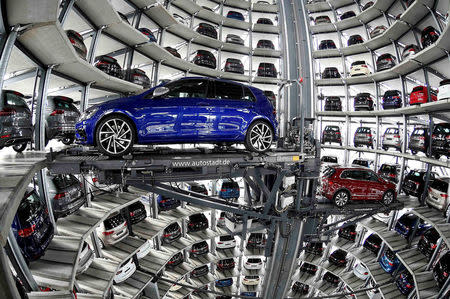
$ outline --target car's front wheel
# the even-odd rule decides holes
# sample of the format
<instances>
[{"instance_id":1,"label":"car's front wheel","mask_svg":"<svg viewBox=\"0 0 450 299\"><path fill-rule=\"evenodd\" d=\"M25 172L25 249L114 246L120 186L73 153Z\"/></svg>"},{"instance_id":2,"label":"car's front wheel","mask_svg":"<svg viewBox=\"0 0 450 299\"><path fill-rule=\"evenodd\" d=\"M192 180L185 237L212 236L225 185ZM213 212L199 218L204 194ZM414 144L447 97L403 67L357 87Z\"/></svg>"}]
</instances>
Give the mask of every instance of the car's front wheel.
<instances>
[{"instance_id":1,"label":"car's front wheel","mask_svg":"<svg viewBox=\"0 0 450 299\"><path fill-rule=\"evenodd\" d=\"M105 117L99 124L96 131L96 143L99 150L106 155L113 157L121 157L131 152L135 139L135 132L131 121L124 117L119 115L110 115L112 116Z\"/></svg>"},{"instance_id":2,"label":"car's front wheel","mask_svg":"<svg viewBox=\"0 0 450 299\"><path fill-rule=\"evenodd\" d=\"M245 147L250 151L255 152L262 153L266 151L271 147L274 137L274 133L270 125L263 121L256 121L251 124L247 131L245 142Z\"/></svg>"},{"instance_id":3,"label":"car's front wheel","mask_svg":"<svg viewBox=\"0 0 450 299\"><path fill-rule=\"evenodd\" d=\"M22 142L24 143L14 144L13 147L14 151L18 152L18 153L22 152L26 149L27 143L28 142Z\"/></svg>"},{"instance_id":4,"label":"car's front wheel","mask_svg":"<svg viewBox=\"0 0 450 299\"><path fill-rule=\"evenodd\" d=\"M343 207L347 204L350 199L350 193L344 190L340 190L342 191L338 191L334 196L334 202L337 207Z\"/></svg>"},{"instance_id":5,"label":"car's front wheel","mask_svg":"<svg viewBox=\"0 0 450 299\"><path fill-rule=\"evenodd\" d=\"M385 192L382 198L382 200L383 204L388 205L390 205L394 200L394 196L395 198L394 192L391 190L389 190Z\"/></svg>"}]
</instances>

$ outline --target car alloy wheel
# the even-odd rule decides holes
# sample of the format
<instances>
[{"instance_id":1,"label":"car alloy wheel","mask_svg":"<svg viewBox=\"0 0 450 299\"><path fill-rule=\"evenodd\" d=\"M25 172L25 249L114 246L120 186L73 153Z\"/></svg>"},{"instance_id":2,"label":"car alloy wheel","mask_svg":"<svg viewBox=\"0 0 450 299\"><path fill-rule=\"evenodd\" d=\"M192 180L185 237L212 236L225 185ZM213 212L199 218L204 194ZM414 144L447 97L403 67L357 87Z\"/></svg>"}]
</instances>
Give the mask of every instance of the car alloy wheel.
<instances>
[{"instance_id":1,"label":"car alloy wheel","mask_svg":"<svg viewBox=\"0 0 450 299\"><path fill-rule=\"evenodd\" d=\"M349 196L348 192L344 191L339 191L335 194L334 199L334 203L335 201L336 206L341 207L345 206L348 202L349 200Z\"/></svg>"},{"instance_id":2,"label":"car alloy wheel","mask_svg":"<svg viewBox=\"0 0 450 299\"><path fill-rule=\"evenodd\" d=\"M18 152L19 153L25 150L26 146L27 146L27 142L25 142L18 144L14 144L13 147L14 151Z\"/></svg>"},{"instance_id":3,"label":"car alloy wheel","mask_svg":"<svg viewBox=\"0 0 450 299\"><path fill-rule=\"evenodd\" d=\"M251 124L247 132L245 143L246 148L251 151L255 152L259 152L261 153L267 151L271 147L273 139L273 132L271 127L265 122L261 121L257 121Z\"/></svg>"},{"instance_id":4,"label":"car alloy wheel","mask_svg":"<svg viewBox=\"0 0 450 299\"><path fill-rule=\"evenodd\" d=\"M131 152L135 138L134 137L134 129L129 120L124 117L118 115L114 115L106 118L100 122L97 131L96 137L97 145L101 151L109 156L115 157L119 157L127 154Z\"/></svg>"},{"instance_id":5,"label":"car alloy wheel","mask_svg":"<svg viewBox=\"0 0 450 299\"><path fill-rule=\"evenodd\" d=\"M388 192L387 190L383 196L382 200L383 204L388 205L389 205L393 202L394 198L394 192L390 190Z\"/></svg>"},{"instance_id":6,"label":"car alloy wheel","mask_svg":"<svg viewBox=\"0 0 450 299\"><path fill-rule=\"evenodd\" d=\"M447 207L445 211L444 216L447 220L449 218L450 212L450 205L448 206Z\"/></svg>"}]
</instances>

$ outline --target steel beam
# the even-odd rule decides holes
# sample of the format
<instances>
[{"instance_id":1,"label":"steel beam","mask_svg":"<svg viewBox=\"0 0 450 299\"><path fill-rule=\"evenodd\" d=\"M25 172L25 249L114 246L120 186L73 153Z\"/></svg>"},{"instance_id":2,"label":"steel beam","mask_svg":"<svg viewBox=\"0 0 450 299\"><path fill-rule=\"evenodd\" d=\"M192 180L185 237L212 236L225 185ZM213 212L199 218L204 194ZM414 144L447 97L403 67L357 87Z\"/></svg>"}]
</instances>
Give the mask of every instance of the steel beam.
<instances>
[{"instance_id":1,"label":"steel beam","mask_svg":"<svg viewBox=\"0 0 450 299\"><path fill-rule=\"evenodd\" d=\"M40 72L40 78L36 111L35 132L34 130L35 136L34 137L35 144L35 148L40 151L45 151L45 111L47 103L47 96L48 86L53 67L54 66L50 66L46 69Z\"/></svg>"},{"instance_id":2,"label":"steel beam","mask_svg":"<svg viewBox=\"0 0 450 299\"><path fill-rule=\"evenodd\" d=\"M6 74L6 71L7 67L15 42L17 38L20 27L19 25L16 25L11 31L8 35L5 42L1 53L0 62L0 90L3 90L4 78ZM3 101L1 101L0 104L0 109L1 109L3 105Z\"/></svg>"}]
</instances>

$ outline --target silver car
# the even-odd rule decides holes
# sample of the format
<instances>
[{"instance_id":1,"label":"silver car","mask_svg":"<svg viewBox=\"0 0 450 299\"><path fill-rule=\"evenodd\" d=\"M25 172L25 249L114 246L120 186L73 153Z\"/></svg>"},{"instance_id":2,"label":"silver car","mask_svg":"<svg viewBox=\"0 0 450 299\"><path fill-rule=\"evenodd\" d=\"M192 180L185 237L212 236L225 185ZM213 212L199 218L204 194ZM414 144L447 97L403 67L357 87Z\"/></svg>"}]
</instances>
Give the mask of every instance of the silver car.
<instances>
[{"instance_id":1,"label":"silver car","mask_svg":"<svg viewBox=\"0 0 450 299\"><path fill-rule=\"evenodd\" d=\"M382 137L382 149L387 150L391 147L395 148L396 150L401 151L402 147L402 140L401 135L402 137L402 132L403 131L398 128L393 127L385 129L385 132Z\"/></svg>"},{"instance_id":2,"label":"silver car","mask_svg":"<svg viewBox=\"0 0 450 299\"><path fill-rule=\"evenodd\" d=\"M235 44L244 45L244 41L240 36L233 34L228 34L226 37L226 43L231 43Z\"/></svg>"},{"instance_id":3,"label":"silver car","mask_svg":"<svg viewBox=\"0 0 450 299\"><path fill-rule=\"evenodd\" d=\"M428 195L426 201L427 205L431 206L445 212L444 216L448 216L450 213L450 202L449 198L450 190L450 177L440 177L442 178L437 178L430 183L428 191Z\"/></svg>"}]
</instances>

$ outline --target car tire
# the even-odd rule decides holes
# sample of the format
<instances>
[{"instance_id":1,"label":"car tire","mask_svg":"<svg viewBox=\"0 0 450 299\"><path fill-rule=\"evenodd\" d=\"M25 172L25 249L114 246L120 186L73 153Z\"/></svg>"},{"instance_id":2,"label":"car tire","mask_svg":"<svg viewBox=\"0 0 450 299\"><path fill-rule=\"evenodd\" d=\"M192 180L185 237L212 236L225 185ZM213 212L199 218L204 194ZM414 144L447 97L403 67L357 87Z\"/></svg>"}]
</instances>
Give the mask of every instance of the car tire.
<instances>
[{"instance_id":1,"label":"car tire","mask_svg":"<svg viewBox=\"0 0 450 299\"><path fill-rule=\"evenodd\" d=\"M336 192L334 196L333 195L333 200L336 206L340 208L344 207L348 202L350 200L350 196L349 192L344 190L339 190L341 191Z\"/></svg>"},{"instance_id":2,"label":"car tire","mask_svg":"<svg viewBox=\"0 0 450 299\"><path fill-rule=\"evenodd\" d=\"M390 190L389 190L385 192L382 198L382 203L386 205L390 205L394 200L395 195L394 191Z\"/></svg>"},{"instance_id":3,"label":"car tire","mask_svg":"<svg viewBox=\"0 0 450 299\"><path fill-rule=\"evenodd\" d=\"M418 154L417 153L417 151L413 150L411 150L411 153L414 155Z\"/></svg>"},{"instance_id":4,"label":"car tire","mask_svg":"<svg viewBox=\"0 0 450 299\"><path fill-rule=\"evenodd\" d=\"M17 153L21 153L22 152L26 149L27 143L28 142L24 142L19 144L14 144L13 146L13 150L17 152Z\"/></svg>"},{"instance_id":5,"label":"car tire","mask_svg":"<svg viewBox=\"0 0 450 299\"><path fill-rule=\"evenodd\" d=\"M264 121L257 120L250 125L247 130L244 144L245 144L246 149L252 152L263 153L270 149L271 146L274 139L274 133L271 125Z\"/></svg>"},{"instance_id":6,"label":"car tire","mask_svg":"<svg viewBox=\"0 0 450 299\"><path fill-rule=\"evenodd\" d=\"M120 115L110 115L101 120L97 127L95 135L96 144L99 151L111 157L121 157L128 154L132 151L136 136L135 130L133 125L129 119ZM100 135L108 135L101 139ZM116 140L119 136L121 140ZM117 149L120 146L122 150Z\"/></svg>"},{"instance_id":7,"label":"car tire","mask_svg":"<svg viewBox=\"0 0 450 299\"><path fill-rule=\"evenodd\" d=\"M445 218L447 219L450 213L450 205L448 205L446 209L445 209L443 214L444 218Z\"/></svg>"},{"instance_id":8,"label":"car tire","mask_svg":"<svg viewBox=\"0 0 450 299\"><path fill-rule=\"evenodd\" d=\"M68 136L64 137L61 141L64 145L70 145L74 142L75 138L74 136Z\"/></svg>"}]
</instances>

